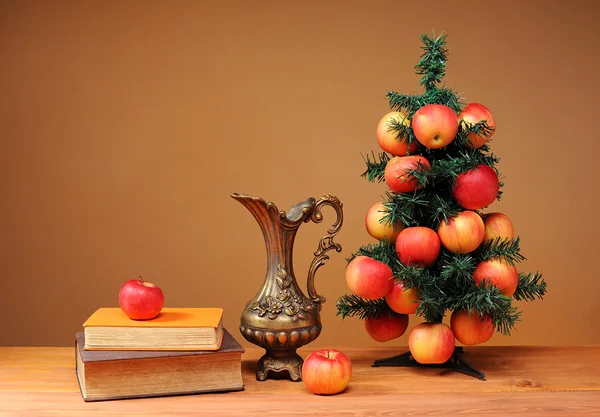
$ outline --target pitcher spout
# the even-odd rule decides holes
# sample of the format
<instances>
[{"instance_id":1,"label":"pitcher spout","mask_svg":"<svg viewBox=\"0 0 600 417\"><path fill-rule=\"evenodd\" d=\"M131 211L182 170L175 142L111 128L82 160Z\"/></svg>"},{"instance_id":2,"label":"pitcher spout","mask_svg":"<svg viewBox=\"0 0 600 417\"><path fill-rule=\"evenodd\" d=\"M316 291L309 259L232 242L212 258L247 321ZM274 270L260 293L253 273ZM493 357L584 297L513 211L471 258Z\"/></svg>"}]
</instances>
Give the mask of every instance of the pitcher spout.
<instances>
[{"instance_id":1,"label":"pitcher spout","mask_svg":"<svg viewBox=\"0 0 600 417\"><path fill-rule=\"evenodd\" d=\"M261 226L268 222L273 221L285 229L298 229L301 224L309 221L316 202L315 198L311 197L290 207L288 211L281 210L272 202L268 202L261 197L251 196L246 194L236 193L232 193L231 197L243 204L252 214Z\"/></svg>"}]
</instances>

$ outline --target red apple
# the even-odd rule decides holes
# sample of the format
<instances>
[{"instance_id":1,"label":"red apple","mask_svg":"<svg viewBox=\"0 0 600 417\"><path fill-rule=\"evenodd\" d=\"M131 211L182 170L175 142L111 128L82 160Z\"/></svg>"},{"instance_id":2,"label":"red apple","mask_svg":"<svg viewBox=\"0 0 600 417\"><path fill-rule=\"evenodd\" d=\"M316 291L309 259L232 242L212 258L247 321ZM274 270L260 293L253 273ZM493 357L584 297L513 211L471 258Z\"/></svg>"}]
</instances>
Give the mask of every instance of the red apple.
<instances>
[{"instance_id":1,"label":"red apple","mask_svg":"<svg viewBox=\"0 0 600 417\"><path fill-rule=\"evenodd\" d=\"M354 294L367 299L378 299L387 294L393 285L393 272L389 266L381 262L366 256L357 256L347 265L346 272L346 281L349 288Z\"/></svg>"},{"instance_id":2,"label":"red apple","mask_svg":"<svg viewBox=\"0 0 600 417\"><path fill-rule=\"evenodd\" d=\"M350 359L343 353L334 349L324 349L315 351L308 355L303 364L302 369L302 378L306 387L314 394L328 395L340 393L348 386L352 373L352 365Z\"/></svg>"},{"instance_id":3,"label":"red apple","mask_svg":"<svg viewBox=\"0 0 600 417\"><path fill-rule=\"evenodd\" d=\"M438 234L433 229L418 226L406 228L400 232L396 240L396 250L399 258L403 265L411 265L421 267L428 267L434 264L438 257L440 252L440 240Z\"/></svg>"},{"instance_id":4,"label":"red apple","mask_svg":"<svg viewBox=\"0 0 600 417\"><path fill-rule=\"evenodd\" d=\"M435 104L430 104L419 108L413 116L412 121L412 129L415 136L419 142L428 148L437 149L446 146L453 141L458 131L458 120L455 112L449 107L445 105Z\"/></svg>"},{"instance_id":5,"label":"red apple","mask_svg":"<svg viewBox=\"0 0 600 417\"><path fill-rule=\"evenodd\" d=\"M475 345L487 342L492 336L495 330L494 325L490 316L481 317L477 312L473 311L469 313L467 310L455 310L451 316L451 328L457 340L465 345Z\"/></svg>"},{"instance_id":6,"label":"red apple","mask_svg":"<svg viewBox=\"0 0 600 417\"><path fill-rule=\"evenodd\" d=\"M487 165L478 165L477 167L466 171L459 174L456 179L456 183L452 188L453 195L458 204L464 208L474 210L483 208L493 203L497 196L500 186L497 175L493 168Z\"/></svg>"},{"instance_id":7,"label":"red apple","mask_svg":"<svg viewBox=\"0 0 600 417\"><path fill-rule=\"evenodd\" d=\"M484 234L484 224L479 214L473 211L463 211L453 218L447 223L443 219L438 228L438 234L441 242L444 247L451 252L465 254L474 251L482 243Z\"/></svg>"},{"instance_id":8,"label":"red apple","mask_svg":"<svg viewBox=\"0 0 600 417\"><path fill-rule=\"evenodd\" d=\"M395 315L383 314L378 318L370 318L365 320L365 328L370 337L379 342L386 342L397 338L403 335L407 329L409 320L407 315L403 314Z\"/></svg>"},{"instance_id":9,"label":"red apple","mask_svg":"<svg viewBox=\"0 0 600 417\"><path fill-rule=\"evenodd\" d=\"M412 192L419 188L419 185L415 178L409 172L413 170L430 170L431 166L428 160L421 156L405 156L403 157L395 157L388 161L385 170L385 181L389 188L394 192Z\"/></svg>"},{"instance_id":10,"label":"red apple","mask_svg":"<svg viewBox=\"0 0 600 417\"><path fill-rule=\"evenodd\" d=\"M478 264L473 274L473 278L478 285L481 285L484 281L488 281L493 285L499 288L502 294L509 297L513 296L516 290L518 283L518 273L516 267L508 263L502 259L491 259Z\"/></svg>"},{"instance_id":11,"label":"red apple","mask_svg":"<svg viewBox=\"0 0 600 417\"><path fill-rule=\"evenodd\" d=\"M119 304L124 313L130 318L136 320L147 320L155 318L161 311L164 305L164 296L162 291L158 286L139 277L139 279L126 281L119 291Z\"/></svg>"},{"instance_id":12,"label":"red apple","mask_svg":"<svg viewBox=\"0 0 600 417\"><path fill-rule=\"evenodd\" d=\"M496 212L492 213L484 214L483 218L485 230L484 235L484 241L493 240L497 238L504 239L512 239L514 236L514 227L509 217L502 213Z\"/></svg>"},{"instance_id":13,"label":"red apple","mask_svg":"<svg viewBox=\"0 0 600 417\"><path fill-rule=\"evenodd\" d=\"M455 345L455 338L451 328L442 323L421 323L414 327L410 332L408 341L409 349L413 358L418 362L422 364L441 364L447 362L451 357L454 351Z\"/></svg>"},{"instance_id":14,"label":"red apple","mask_svg":"<svg viewBox=\"0 0 600 417\"><path fill-rule=\"evenodd\" d=\"M473 149L481 147L487 140L493 136L496 126L495 120L493 115L489 109L483 105L478 103L469 103L458 116L459 121L462 119L465 123L467 127L482 121L486 121L486 123L491 130L488 136L481 134L476 134L472 132L468 134L468 138L467 147Z\"/></svg>"},{"instance_id":15,"label":"red apple","mask_svg":"<svg viewBox=\"0 0 600 417\"><path fill-rule=\"evenodd\" d=\"M376 203L368 210L365 221L367 231L369 235L376 239L381 240L385 239L389 242L394 243L398 235L403 228L403 226L401 222L396 223L393 227L384 222L381 221L388 211L382 202Z\"/></svg>"},{"instance_id":16,"label":"red apple","mask_svg":"<svg viewBox=\"0 0 600 417\"><path fill-rule=\"evenodd\" d=\"M401 281L395 281L392 288L385 296L385 301L392 310L400 314L414 314L420 304L417 292L414 288L406 289Z\"/></svg>"},{"instance_id":17,"label":"red apple","mask_svg":"<svg viewBox=\"0 0 600 417\"><path fill-rule=\"evenodd\" d=\"M409 148L403 137L399 136L400 133L391 129L391 123L395 121L406 126L410 126L410 122L404 114L400 112L393 111L388 113L382 117L377 126L376 135L379 146L386 152L398 156L404 156L409 153L414 154L419 146L418 142L413 142Z\"/></svg>"}]
</instances>

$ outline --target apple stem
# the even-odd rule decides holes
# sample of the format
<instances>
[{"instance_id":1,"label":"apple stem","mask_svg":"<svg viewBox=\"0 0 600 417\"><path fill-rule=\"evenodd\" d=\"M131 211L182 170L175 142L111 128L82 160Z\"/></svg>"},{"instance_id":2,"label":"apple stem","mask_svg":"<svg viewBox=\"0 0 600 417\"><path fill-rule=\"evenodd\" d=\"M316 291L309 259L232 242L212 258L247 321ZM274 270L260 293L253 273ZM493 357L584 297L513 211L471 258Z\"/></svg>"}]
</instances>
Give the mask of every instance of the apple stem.
<instances>
[{"instance_id":1,"label":"apple stem","mask_svg":"<svg viewBox=\"0 0 600 417\"><path fill-rule=\"evenodd\" d=\"M143 284L144 282L143 278L141 277L143 276L138 276L140 283Z\"/></svg>"}]
</instances>

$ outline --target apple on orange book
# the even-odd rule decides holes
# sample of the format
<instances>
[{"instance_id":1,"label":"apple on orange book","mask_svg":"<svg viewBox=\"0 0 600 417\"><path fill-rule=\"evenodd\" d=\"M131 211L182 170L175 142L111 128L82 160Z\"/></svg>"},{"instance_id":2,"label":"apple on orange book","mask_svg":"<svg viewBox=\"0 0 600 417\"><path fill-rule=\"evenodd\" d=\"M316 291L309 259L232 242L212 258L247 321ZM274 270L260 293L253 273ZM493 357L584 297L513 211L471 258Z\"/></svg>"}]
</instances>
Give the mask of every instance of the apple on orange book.
<instances>
[{"instance_id":1,"label":"apple on orange book","mask_svg":"<svg viewBox=\"0 0 600 417\"><path fill-rule=\"evenodd\" d=\"M308 355L303 364L302 369L302 379L305 385L313 394L330 395L339 393L345 390L349 383L352 373L352 367L350 359L343 353L334 349L324 349L315 351Z\"/></svg>"},{"instance_id":2,"label":"apple on orange book","mask_svg":"<svg viewBox=\"0 0 600 417\"><path fill-rule=\"evenodd\" d=\"M122 286L119 292L119 304L124 313L131 319L136 320L149 320L157 317L160 313L164 305L164 295L160 287L150 282L143 280L141 276L136 280L129 280Z\"/></svg>"}]
</instances>

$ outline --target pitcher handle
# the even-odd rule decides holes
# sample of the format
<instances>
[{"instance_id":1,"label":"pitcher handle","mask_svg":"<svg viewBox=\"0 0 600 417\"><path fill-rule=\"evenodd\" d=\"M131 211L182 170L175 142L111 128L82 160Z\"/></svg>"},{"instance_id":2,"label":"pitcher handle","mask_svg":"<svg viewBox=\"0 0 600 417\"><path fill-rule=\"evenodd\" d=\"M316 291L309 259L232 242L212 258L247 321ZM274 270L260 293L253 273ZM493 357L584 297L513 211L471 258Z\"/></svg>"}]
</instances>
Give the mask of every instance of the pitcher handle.
<instances>
[{"instance_id":1,"label":"pitcher handle","mask_svg":"<svg viewBox=\"0 0 600 417\"><path fill-rule=\"evenodd\" d=\"M325 297L318 294L315 289L314 282L316 272L318 268L325 264L326 260L330 259L326 252L334 248L340 253L342 249L341 245L333 241L333 239L339 231L343 222L343 206L337 197L329 195L325 195L318 200L315 205L310 219L315 223L319 223L324 219L320 209L324 206L331 206L336 212L337 217L335 222L330 229L327 230L327 234L320 241L316 252L314 253L315 257L312 262L309 269L307 281L307 286L308 294L311 300L316 303L322 303L326 301Z\"/></svg>"}]
</instances>

